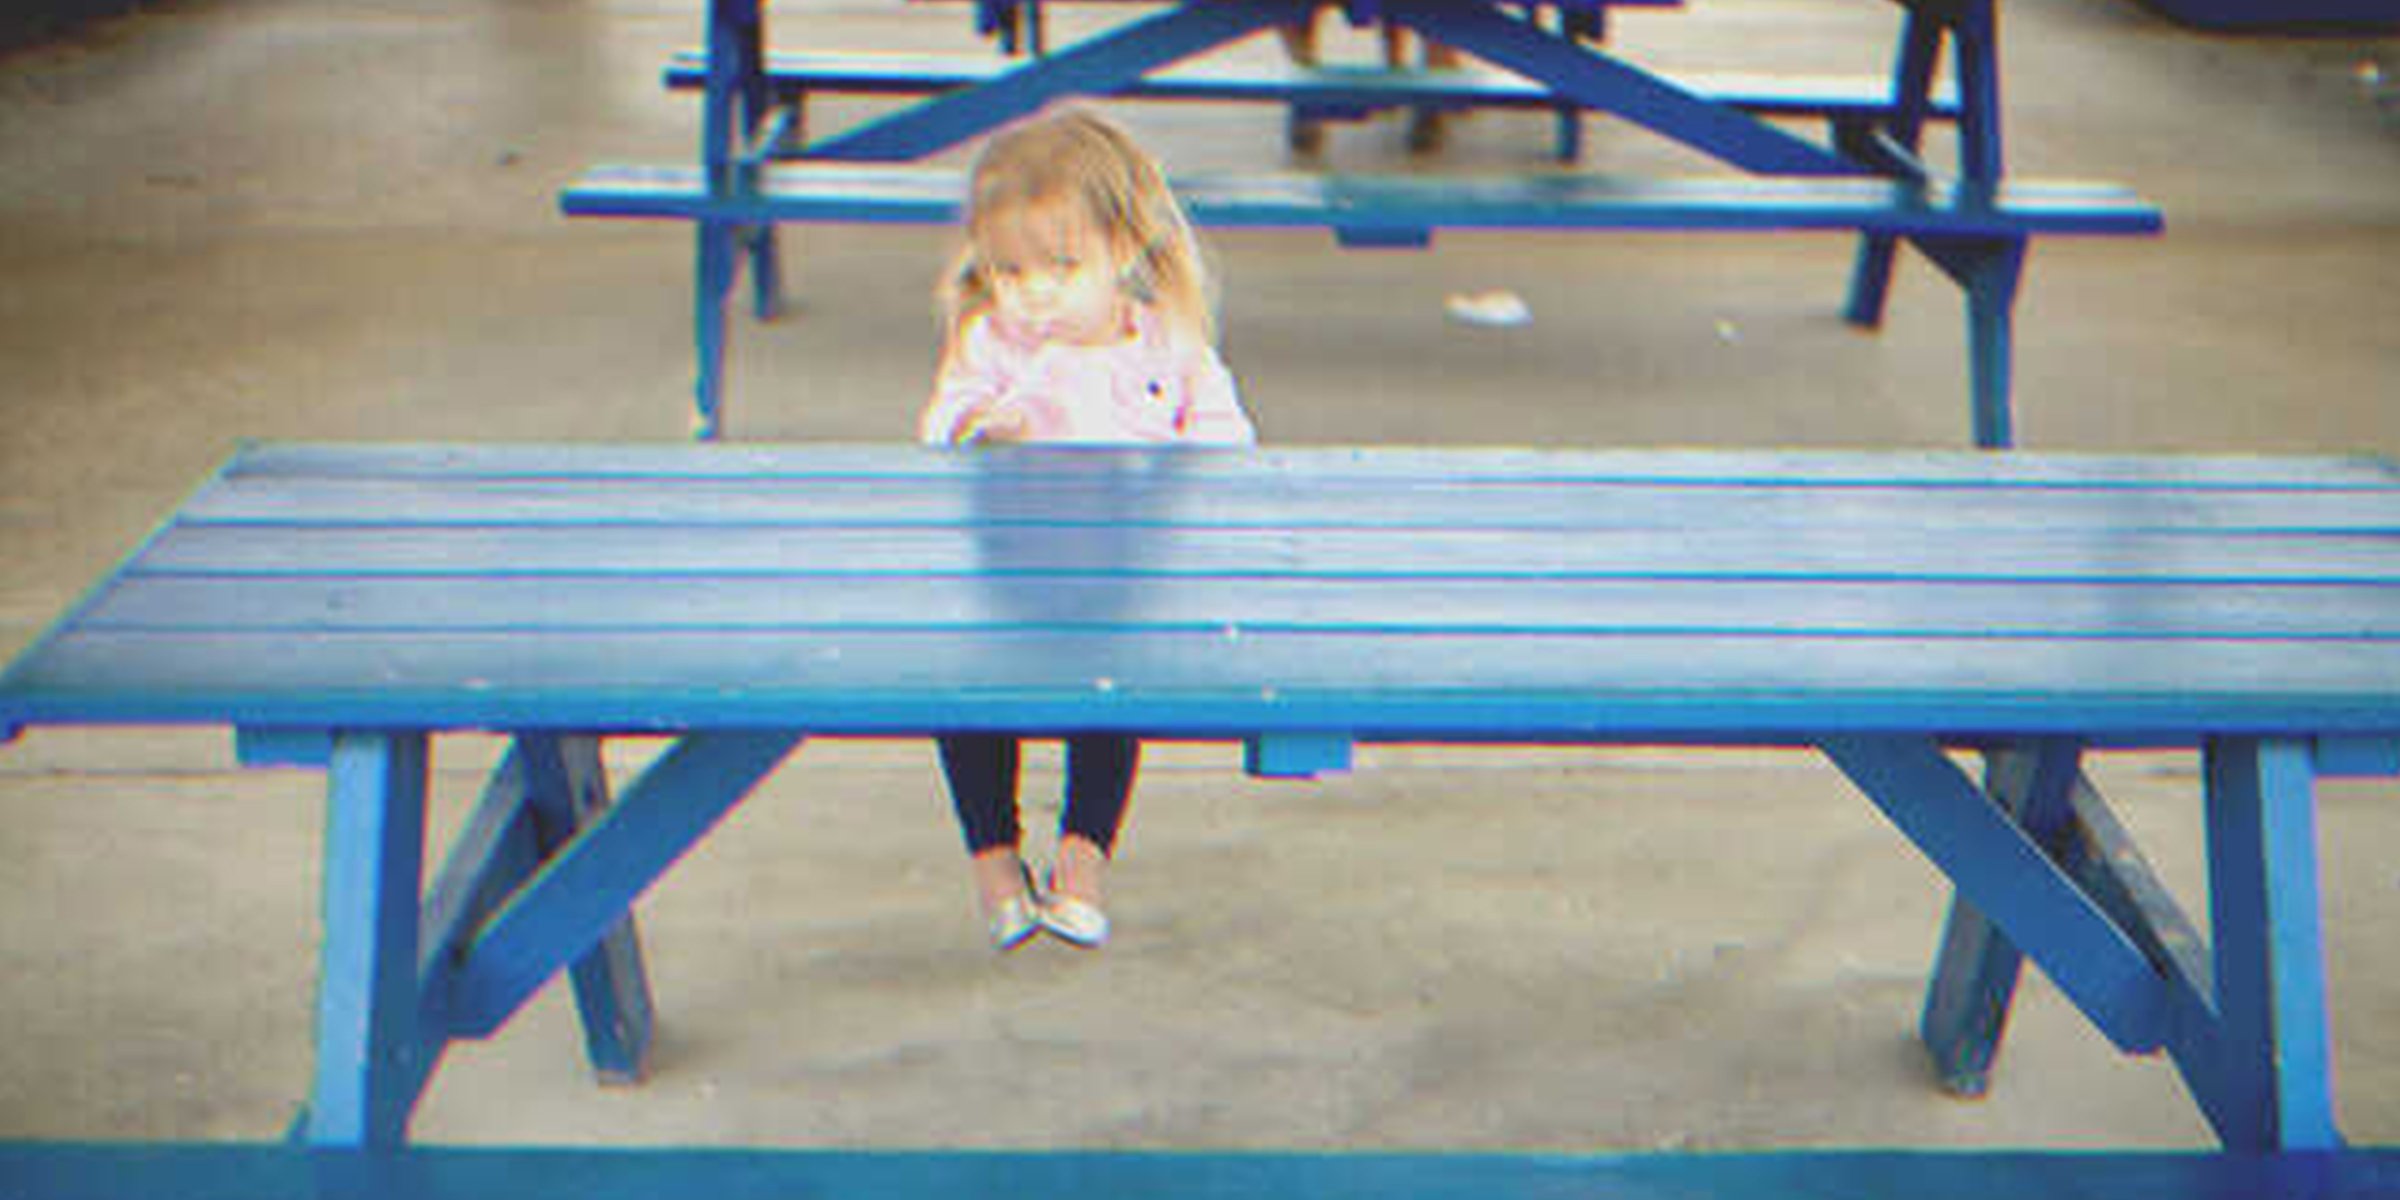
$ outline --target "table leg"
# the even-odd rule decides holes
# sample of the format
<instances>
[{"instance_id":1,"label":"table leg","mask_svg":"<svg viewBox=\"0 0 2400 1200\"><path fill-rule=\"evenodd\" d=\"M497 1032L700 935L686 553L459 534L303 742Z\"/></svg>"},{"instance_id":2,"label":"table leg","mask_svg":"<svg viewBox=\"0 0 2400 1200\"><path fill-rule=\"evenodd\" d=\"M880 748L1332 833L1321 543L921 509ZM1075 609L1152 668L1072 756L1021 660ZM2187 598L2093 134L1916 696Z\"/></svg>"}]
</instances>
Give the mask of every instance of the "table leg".
<instances>
[{"instance_id":1,"label":"table leg","mask_svg":"<svg viewBox=\"0 0 2400 1200\"><path fill-rule=\"evenodd\" d=\"M315 1079L301 1135L310 1144L381 1149L401 1145L422 1081L426 1045L418 1027L419 989L417 946L428 770L427 738L423 733L338 735L333 741L329 766L323 890L323 939L317 1007Z\"/></svg>"},{"instance_id":2,"label":"table leg","mask_svg":"<svg viewBox=\"0 0 2400 1200\"><path fill-rule=\"evenodd\" d=\"M1997 187L2004 173L1996 8L1993 0L1968 0L1960 5L1951 25L1959 87L1960 115L1959 126L1960 174L1969 185L1985 188Z\"/></svg>"},{"instance_id":3,"label":"table leg","mask_svg":"<svg viewBox=\"0 0 2400 1200\"><path fill-rule=\"evenodd\" d=\"M695 336L698 355L692 434L696 441L716 441L722 432L721 408L726 352L726 305L738 267L736 225L704 218L696 221Z\"/></svg>"},{"instance_id":4,"label":"table leg","mask_svg":"<svg viewBox=\"0 0 2400 1200\"><path fill-rule=\"evenodd\" d=\"M590 1061L603 1084L638 1083L646 1073L653 1028L653 1006L634 916L629 911L592 949L574 962L570 972ZM602 818L611 802L598 738L529 735L519 740L518 753L524 755L528 787L526 803L538 859L546 862L566 847L582 829Z\"/></svg>"},{"instance_id":5,"label":"table leg","mask_svg":"<svg viewBox=\"0 0 2400 1200\"><path fill-rule=\"evenodd\" d=\"M1906 13L1894 75L1894 100L1898 108L1889 130L1893 142L1914 154L1919 150L1944 32L1941 22L1913 7ZM1853 271L1846 317L1851 324L1870 328L1879 326L1884 316L1897 245L1896 236L1869 232L1862 235Z\"/></svg>"},{"instance_id":6,"label":"table leg","mask_svg":"<svg viewBox=\"0 0 2400 1200\"><path fill-rule=\"evenodd\" d=\"M1957 1096L1981 1096L1988 1090L1990 1067L1998 1051L2023 964L2023 953L1983 913L1962 897L1954 896L1920 1024L1921 1036L1934 1061L1943 1088ZM2035 840L2059 856L2055 843L2073 820L2072 792L2079 780L2080 747L2072 741L2051 741L2032 747L1993 751L1987 761L1987 792Z\"/></svg>"},{"instance_id":7,"label":"table leg","mask_svg":"<svg viewBox=\"0 0 2400 1200\"><path fill-rule=\"evenodd\" d=\"M2022 237L1989 247L1975 256L1963 279L1968 313L1972 437L1978 449L2006 449L2014 444L2012 401L2013 345L2013 308L2021 281L2026 242Z\"/></svg>"},{"instance_id":8,"label":"table leg","mask_svg":"<svg viewBox=\"0 0 2400 1200\"><path fill-rule=\"evenodd\" d=\"M711 0L707 34L708 60L701 125L701 156L711 191L722 192L752 186L744 160L746 136L755 132L772 101L763 66L763 18L756 0ZM762 317L779 304L780 270L772 240L753 241L739 225L702 219L698 224L696 341L698 356L693 433L696 440L715 440L720 434L727 302L743 248L749 249L759 290L756 303Z\"/></svg>"},{"instance_id":9,"label":"table leg","mask_svg":"<svg viewBox=\"0 0 2400 1200\"><path fill-rule=\"evenodd\" d=\"M730 10L730 39L722 47L712 35L712 53L720 50L732 53L735 70L727 83L738 103L741 140L734 143L728 130L725 150L743 163L735 182L742 187L754 186L750 175L754 153L771 157L774 147L757 147L756 142L776 104L764 68L764 12L746 2ZM770 319L779 312L782 305L780 256L773 222L745 228L739 237L751 267L754 316L761 321Z\"/></svg>"},{"instance_id":10,"label":"table leg","mask_svg":"<svg viewBox=\"0 0 2400 1200\"><path fill-rule=\"evenodd\" d=\"M2006 238L1916 238L1913 242L1964 290L1967 311L1969 344L1972 439L1980 449L2004 449L2014 444L2011 398L2013 359L2013 310L2021 279L2027 240L2021 236Z\"/></svg>"},{"instance_id":11,"label":"table leg","mask_svg":"<svg viewBox=\"0 0 2400 1200\"><path fill-rule=\"evenodd\" d=\"M1580 160L1583 146L1582 126L1584 113L1580 105L1560 104L1555 111L1554 160L1563 163L1573 163ZM1596 45L1606 40L1606 7L1596 7L1587 12L1571 12L1562 6L1556 13L1559 34L1571 40Z\"/></svg>"},{"instance_id":12,"label":"table leg","mask_svg":"<svg viewBox=\"0 0 2400 1200\"><path fill-rule=\"evenodd\" d=\"M2065 747L2045 747L2024 789L2049 834L2012 817L1927 743L1910 738L1847 736L1824 739L1822 748L2023 952L2125 1053L2168 1052L2225 1148L2238 1153L2334 1149L2342 1145L2334 1122L2313 803L2318 747L2308 739L2217 738L2204 746L2211 936L2206 945L2085 779L2073 770ZM2005 957L1972 939L1944 962L1935 990L1941 1024L1970 1036L1999 1024L1986 982L2009 972Z\"/></svg>"},{"instance_id":13,"label":"table leg","mask_svg":"<svg viewBox=\"0 0 2400 1200\"><path fill-rule=\"evenodd\" d=\"M2315 825L2313 747L2305 741L2229 738L2212 741L2204 748L2211 919L2215 952L2216 1005L2221 1034L2216 1088L2200 1092L2203 1105L2228 1149L2243 1151L2331 1149L2341 1145L2334 1121Z\"/></svg>"},{"instance_id":14,"label":"table leg","mask_svg":"<svg viewBox=\"0 0 2400 1200\"><path fill-rule=\"evenodd\" d=\"M558 970L608 954L607 940L622 928L637 897L755 787L799 741L798 734L775 732L716 732L688 735L657 760L615 803L585 820L500 907L457 937L454 951L427 982L428 994L438 999L450 1037L485 1037L499 1030ZM606 984L620 1005L634 1003L623 991L631 976L614 964Z\"/></svg>"},{"instance_id":15,"label":"table leg","mask_svg":"<svg viewBox=\"0 0 2400 1200\"><path fill-rule=\"evenodd\" d=\"M2048 974L2056 985L2120 1051L2146 1053L2162 1047L2171 991L2147 954L2100 903L1947 757L1932 739L1890 735L1839 735L1819 741L1828 758L1984 913Z\"/></svg>"}]
</instances>

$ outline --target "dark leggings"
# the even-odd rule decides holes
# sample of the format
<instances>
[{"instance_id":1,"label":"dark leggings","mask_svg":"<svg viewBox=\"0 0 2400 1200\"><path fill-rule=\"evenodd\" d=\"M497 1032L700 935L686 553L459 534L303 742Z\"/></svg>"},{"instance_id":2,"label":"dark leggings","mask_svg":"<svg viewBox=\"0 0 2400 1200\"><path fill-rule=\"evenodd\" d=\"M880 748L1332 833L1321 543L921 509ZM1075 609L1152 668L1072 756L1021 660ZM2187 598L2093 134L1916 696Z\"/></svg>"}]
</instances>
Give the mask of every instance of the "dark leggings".
<instances>
[{"instance_id":1,"label":"dark leggings","mask_svg":"<svg viewBox=\"0 0 2400 1200\"><path fill-rule=\"evenodd\" d=\"M1021 837L1017 797L1022 742L1006 734L954 734L937 738L941 759L969 854L1019 844ZM1139 759L1139 742L1129 735L1085 734L1066 737L1067 785L1060 834L1085 837L1107 854L1112 852L1128 806Z\"/></svg>"}]
</instances>

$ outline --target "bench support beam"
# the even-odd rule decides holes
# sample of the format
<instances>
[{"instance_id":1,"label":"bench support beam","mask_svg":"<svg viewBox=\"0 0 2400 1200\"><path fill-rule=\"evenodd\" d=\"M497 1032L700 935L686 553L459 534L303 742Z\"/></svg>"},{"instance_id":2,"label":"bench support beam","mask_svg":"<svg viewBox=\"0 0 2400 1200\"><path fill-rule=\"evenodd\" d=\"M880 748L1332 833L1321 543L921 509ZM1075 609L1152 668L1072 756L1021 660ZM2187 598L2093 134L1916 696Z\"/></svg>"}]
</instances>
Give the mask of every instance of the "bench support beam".
<instances>
[{"instance_id":1,"label":"bench support beam","mask_svg":"<svg viewBox=\"0 0 2400 1200\"><path fill-rule=\"evenodd\" d=\"M1919 1028L1944 1089L1958 1096L1980 1096L1988 1090L1990 1064L1998 1051L2022 967L2023 953L1979 910L1962 897L1953 899ZM2072 822L2071 791L2081 783L2078 768L2081 748L2071 740L2047 740L2031 748L1994 751L1987 763L1986 789L1991 798L2056 859L2061 835Z\"/></svg>"},{"instance_id":2,"label":"bench support beam","mask_svg":"<svg viewBox=\"0 0 2400 1200\"><path fill-rule=\"evenodd\" d=\"M519 738L495 774L431 888L420 896L429 759L427 734L335 734L328 774L327 874L316 1081L295 1137L314 1145L388 1149L403 1144L411 1111L452 1039L490 1036L559 970L570 966L589 1056L604 1083L639 1081L652 1037L652 1003L631 912L633 901L781 761L800 738L790 733L692 734L667 752L612 806L596 738L530 733Z\"/></svg>"},{"instance_id":3,"label":"bench support beam","mask_svg":"<svg viewBox=\"0 0 2400 1200\"><path fill-rule=\"evenodd\" d=\"M1894 73L1896 110L1883 131L1837 131L1837 146L1886 173L1922 177L1921 146L1925 124L1937 114L1934 87L1944 41L1948 38L1958 79L1959 178L1969 193L1988 193L1999 186L2004 172L1997 58L1997 18L1992 0L1904 0L1907 6ZM1994 322L1971 317L1977 446L2002 449L2011 444L2007 423L2008 361L2006 306ZM1854 264L1845 319L1869 329L1881 325L1888 297L1896 240L1891 234L1869 231L1862 235ZM2013 264L2006 295L2014 296ZM1977 302L1973 285L1969 283L1971 309ZM1968 279L1944 264L1964 285Z\"/></svg>"},{"instance_id":4,"label":"bench support beam","mask_svg":"<svg viewBox=\"0 0 2400 1200\"><path fill-rule=\"evenodd\" d=\"M2223 738L2210 741L2203 750L2207 813L2210 906L2215 948L2216 1014L2222 1028L2214 1071L2185 1072L2226 1149L2240 1151L2333 1149L2339 1147L2330 1084L2330 1040L2325 1001L2325 953L2320 925L2312 747L2302 740Z\"/></svg>"},{"instance_id":5,"label":"bench support beam","mask_svg":"<svg viewBox=\"0 0 2400 1200\"><path fill-rule=\"evenodd\" d=\"M1384 0L1385 15L1432 41L1452 46L1548 85L1564 103L1605 111L1731 164L1758 173L1797 175L1851 175L1867 173L1863 167L1841 155L1625 65L1599 51L1542 29L1528 20L1505 17L1483 7L1440 3L1436 0Z\"/></svg>"},{"instance_id":6,"label":"bench support beam","mask_svg":"<svg viewBox=\"0 0 2400 1200\"><path fill-rule=\"evenodd\" d=\"M2315 745L2304 739L2219 738L2203 748L2212 939L2205 939L2173 900L2077 765L2078 747L2057 739L1993 752L1982 795L1932 745L1901 745L1906 739L1829 739L1825 750L1959 886L1920 1029L1947 1088L1969 1096L1985 1091L2024 956L2030 955L2121 1050L2165 1049L2226 1149L2239 1153L2339 1148L2334 1121L2314 824ZM2026 887L2022 868L2005 887L1994 887L1979 864L2031 851L2061 874L2054 886ZM2108 941L2127 938L2141 970L2104 965L2123 958Z\"/></svg>"},{"instance_id":7,"label":"bench support beam","mask_svg":"<svg viewBox=\"0 0 2400 1200\"><path fill-rule=\"evenodd\" d=\"M807 157L848 161L907 161L921 159L1070 96L1110 93L1157 67L1197 54L1268 28L1305 19L1315 0L1216 0L1212 3L1177 6L1036 60L975 86L952 92L819 143L808 150Z\"/></svg>"},{"instance_id":8,"label":"bench support beam","mask_svg":"<svg viewBox=\"0 0 2400 1200\"><path fill-rule=\"evenodd\" d=\"M667 752L602 817L581 829L465 943L428 990L447 986L449 1010L458 1036L481 1037L499 1029L555 972L589 953L621 922L634 901L780 763L800 739L796 733L731 732L689 735Z\"/></svg>"},{"instance_id":9,"label":"bench support beam","mask_svg":"<svg viewBox=\"0 0 2400 1200\"><path fill-rule=\"evenodd\" d=\"M2214 1037L2208 1006L2212 976L2203 939L2091 783L2077 768L2073 741L2047 740L1993 751L1987 765L1987 792L2133 942L2168 983L2167 1050L2183 1059L2183 1040L2195 1027ZM1986 1092L2022 962L2022 952L1963 898L1954 900L1921 1029L1946 1089L1962 1096Z\"/></svg>"},{"instance_id":10,"label":"bench support beam","mask_svg":"<svg viewBox=\"0 0 2400 1200\"><path fill-rule=\"evenodd\" d=\"M1912 7L1905 16L1894 73L1898 109L1884 131L1891 142L1913 159L1921 155L1922 138L1945 28L1923 9ZM1885 314L1897 242L1889 233L1869 232L1862 235L1854 266L1846 317L1852 324L1867 328L1879 327Z\"/></svg>"},{"instance_id":11,"label":"bench support beam","mask_svg":"<svg viewBox=\"0 0 2400 1200\"><path fill-rule=\"evenodd\" d=\"M1957 767L1929 737L1849 735L1824 739L1821 745L1828 757L1957 885L1959 892L2040 965L2095 1026L2123 1052L2147 1053L2163 1045L2167 988L2133 941L2047 854L2010 815Z\"/></svg>"},{"instance_id":12,"label":"bench support beam","mask_svg":"<svg viewBox=\"0 0 2400 1200\"><path fill-rule=\"evenodd\" d=\"M629 908L592 949L575 959L569 970L591 1064L603 1084L633 1084L645 1077L653 1031L653 1005L634 917ZM537 853L544 862L562 852L580 831L602 819L613 804L597 738L536 734L519 739L519 750L528 764L530 815Z\"/></svg>"},{"instance_id":13,"label":"bench support beam","mask_svg":"<svg viewBox=\"0 0 2400 1200\"><path fill-rule=\"evenodd\" d=\"M598 738L537 733L520 736L494 775L479 806L456 842L425 903L420 977L437 980L468 939L584 828L600 820L611 805ZM571 975L592 1065L603 1083L635 1083L645 1074L652 1027L652 1003L633 917L628 913L591 949L574 960ZM428 990L422 1009L428 1032L449 1029L445 992Z\"/></svg>"}]
</instances>

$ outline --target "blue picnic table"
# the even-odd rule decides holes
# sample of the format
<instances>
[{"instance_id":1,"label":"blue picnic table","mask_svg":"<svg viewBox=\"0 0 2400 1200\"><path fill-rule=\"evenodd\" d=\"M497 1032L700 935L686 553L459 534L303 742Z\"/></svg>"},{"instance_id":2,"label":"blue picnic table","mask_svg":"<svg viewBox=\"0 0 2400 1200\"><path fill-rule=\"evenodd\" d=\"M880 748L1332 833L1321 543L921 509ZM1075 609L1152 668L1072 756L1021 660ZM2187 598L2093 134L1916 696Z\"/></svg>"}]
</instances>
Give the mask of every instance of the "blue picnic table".
<instances>
[{"instance_id":1,"label":"blue picnic table","mask_svg":"<svg viewBox=\"0 0 2400 1200\"><path fill-rule=\"evenodd\" d=\"M1978 447L2011 446L2014 309L2029 240L2036 235L2121 236L2157 233L2161 215L2124 188L2005 179L1996 0L1900 0L1906 11L1888 73L1865 79L1691 78L1648 68L1592 40L1613 0L1349 0L1350 17L1402 26L1486 64L1476 71L1220 71L1181 65L1266 30L1309 22L1328 0L1195 0L1145 7L1119 26L1031 58L943 63L921 56L771 53L759 0L710 0L706 47L671 62L667 82L703 93L700 152L693 163L595 167L560 194L568 215L691 221L697 229L695 434L709 440L722 431L727 302L746 264L761 317L780 311L784 274L773 230L779 221L954 221L963 186L956 169L922 161L1067 97L1279 101L1303 115L1355 113L1402 105L1548 107L1560 111L1560 156L1571 160L1584 113L1606 113L1687 148L1726 171L1672 180L1585 177L1561 170L1358 180L1312 172L1224 172L1171 178L1204 225L1330 228L1345 246L1427 246L1438 229L1839 231L1859 237L1844 318L1863 328L1882 323L1898 247L1911 245L1960 287L1966 302L1971 432ZM811 92L862 92L916 100L852 128L817 134L802 119ZM1922 153L1929 124L1955 122L1956 162L1945 170ZM984 24L1007 28L1030 0L978 0ZM1823 137L1792 129L1793 117L1824 120Z\"/></svg>"},{"instance_id":2,"label":"blue picnic table","mask_svg":"<svg viewBox=\"0 0 2400 1200\"><path fill-rule=\"evenodd\" d=\"M259 445L244 448L0 678L0 734L35 725L229 725L245 763L321 766L329 782L315 1075L300 1136L314 1147L394 1149L448 1045L494 1034L553 977L571 975L595 1067L627 1080L643 1074L652 1007L631 907L638 896L808 737L916 738L947 730L1128 730L1155 739L1240 743L1253 773L1299 777L1346 769L1358 744L1769 746L1821 751L1958 887L1921 1020L1925 1043L1952 1090L1974 1093L1989 1079L2022 962L2030 958L2120 1052L2167 1055L2228 1152L2337 1154L2312 792L2320 775L2400 774L2400 469L2377 459L2087 457L1994 453L1597 452L1322 448L1264 452L876 447ZM2199 919L2174 902L2082 767L2094 754L2198 751L2210 881ZM422 886L428 765L437 734L500 731L513 745L429 885ZM601 741L636 732L678 739L637 779L608 779Z\"/></svg>"}]
</instances>

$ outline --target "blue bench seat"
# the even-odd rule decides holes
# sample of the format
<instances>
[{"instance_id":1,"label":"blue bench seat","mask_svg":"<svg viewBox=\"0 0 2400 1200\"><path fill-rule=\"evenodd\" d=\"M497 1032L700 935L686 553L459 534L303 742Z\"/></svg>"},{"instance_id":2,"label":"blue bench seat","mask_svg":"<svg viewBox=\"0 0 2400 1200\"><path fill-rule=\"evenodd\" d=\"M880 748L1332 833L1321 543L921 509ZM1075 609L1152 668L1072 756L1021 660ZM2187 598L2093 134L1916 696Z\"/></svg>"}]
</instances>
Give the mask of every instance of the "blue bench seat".
<instances>
[{"instance_id":1,"label":"blue bench seat","mask_svg":"<svg viewBox=\"0 0 2400 1200\"><path fill-rule=\"evenodd\" d=\"M955 1200L960 1197L1142 1197L1149 1200L1364 1198L1379 1200L1549 1200L1560 1197L1750 1200L1835 1196L1863 1200L2205 1200L2222 1197L2306 1197L2310 1200L2381 1200L2400 1190L2400 1149L2365 1148L2326 1153L2244 1156L2197 1152L2039 1152L1769 1151L1672 1155L1346 1152L1110 1151L892 1152L888 1151L629 1148L427 1147L374 1155L255 1144L0 1144L0 1180L13 1200L303 1200L335 1196L366 1200L640 1200L686 1195L748 1200L803 1196L827 1200Z\"/></svg>"},{"instance_id":2,"label":"blue bench seat","mask_svg":"<svg viewBox=\"0 0 2400 1200\"><path fill-rule=\"evenodd\" d=\"M2162 226L2159 211L2125 188L2103 184L2011 182L1986 199L1939 182L1924 185L1874 178L1654 178L1575 173L1508 175L1387 175L1264 172L1180 175L1174 185L1197 223L1224 228L1329 228L1347 245L1424 245L1435 230L1559 230L1872 231L1919 238L2018 238L2035 234L2127 235L2154 233ZM965 190L960 172L938 166L777 163L758 168L748 187L712 191L701 168L675 165L616 165L593 168L561 194L562 210L570 215L773 222L953 223Z\"/></svg>"}]
</instances>

